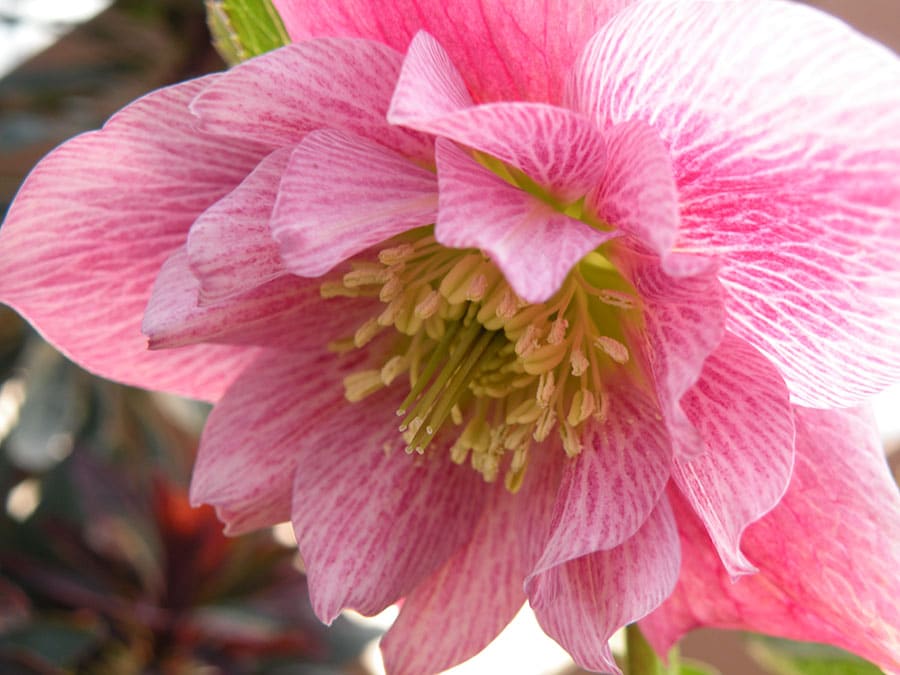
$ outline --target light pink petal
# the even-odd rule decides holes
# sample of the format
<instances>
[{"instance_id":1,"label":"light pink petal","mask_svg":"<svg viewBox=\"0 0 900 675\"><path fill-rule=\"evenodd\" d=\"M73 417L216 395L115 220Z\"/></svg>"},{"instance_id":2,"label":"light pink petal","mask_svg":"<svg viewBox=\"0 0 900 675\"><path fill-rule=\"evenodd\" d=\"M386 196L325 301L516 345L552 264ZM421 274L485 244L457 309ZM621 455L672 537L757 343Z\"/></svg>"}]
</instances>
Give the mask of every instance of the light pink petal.
<instances>
[{"instance_id":1,"label":"light pink petal","mask_svg":"<svg viewBox=\"0 0 900 675\"><path fill-rule=\"evenodd\" d=\"M596 186L606 167L606 143L590 118L566 109L543 104L525 103L500 103L471 107L459 75L446 53L431 35L422 32L417 34L407 53L388 116L389 122L448 138L493 156L521 170L538 184L562 199L577 199Z\"/></svg>"},{"instance_id":2,"label":"light pink petal","mask_svg":"<svg viewBox=\"0 0 900 675\"><path fill-rule=\"evenodd\" d=\"M794 426L787 388L774 366L747 343L728 334L719 347L705 362L699 381L682 399L683 410L702 436L706 451L692 459L675 457L673 478L705 525L728 572L734 576L755 572L756 568L746 558L740 548L741 537L746 527L772 509L784 495L791 477L794 453Z\"/></svg>"},{"instance_id":3,"label":"light pink petal","mask_svg":"<svg viewBox=\"0 0 900 675\"><path fill-rule=\"evenodd\" d=\"M217 342L256 345L302 351L324 347L329 341L349 337L377 308L370 299L321 298L319 281L286 275L241 294L214 304L200 302L200 284L190 271L185 250L181 248L166 261L155 284L144 318L142 328L152 349L167 349L202 342Z\"/></svg>"},{"instance_id":4,"label":"light pink petal","mask_svg":"<svg viewBox=\"0 0 900 675\"><path fill-rule=\"evenodd\" d=\"M517 494L508 493L501 481L494 486L470 541L462 547L435 573L416 587L405 599L398 618L380 643L387 670L395 675L417 675L421 673L442 671L473 656L491 642L514 616L524 602L523 580L534 563L549 529L549 518L562 464L562 448L540 447L541 452L533 455L522 487ZM447 630L454 617L466 617L464 626L457 630Z\"/></svg>"},{"instance_id":5,"label":"light pink petal","mask_svg":"<svg viewBox=\"0 0 900 675\"><path fill-rule=\"evenodd\" d=\"M195 80L149 94L112 117L102 130L85 134L56 149L38 165L21 188L0 231L0 298L21 312L51 342L78 363L97 374L137 386L166 390L198 398L217 399L253 355L240 349L203 347L176 354L150 353L139 327L153 281L166 258L184 242L189 226L200 213L236 186L265 154L262 148L240 139L222 140L197 131L186 107L196 93L216 78Z\"/></svg>"},{"instance_id":6,"label":"light pink petal","mask_svg":"<svg viewBox=\"0 0 900 675\"><path fill-rule=\"evenodd\" d=\"M488 253L501 270L514 290L526 301L536 303L545 301L557 291L571 268L585 255L616 234L602 232L552 209L549 205L507 183L476 162L451 142L438 138L437 149L439 189L439 210L435 236L440 243L455 248L476 247Z\"/></svg>"},{"instance_id":7,"label":"light pink petal","mask_svg":"<svg viewBox=\"0 0 900 675\"><path fill-rule=\"evenodd\" d=\"M569 652L578 664L590 670L621 674L610 652L608 640L616 630L643 617L658 606L671 592L677 580L680 561L678 533L669 502L664 495L637 533L618 547L610 550L593 553L545 571L530 581L527 590L531 604L543 629Z\"/></svg>"},{"instance_id":8,"label":"light pink petal","mask_svg":"<svg viewBox=\"0 0 900 675\"><path fill-rule=\"evenodd\" d=\"M448 440L434 442L425 458L405 454L395 412L404 391L391 391L386 395L371 396L358 403L341 407L340 412L297 449L297 471L294 485L293 522L301 555L307 571L313 609L320 619L329 624L343 608L353 608L368 616L379 612L407 594L442 566L452 553L471 538L489 491L478 473L450 462Z\"/></svg>"},{"instance_id":9,"label":"light pink petal","mask_svg":"<svg viewBox=\"0 0 900 675\"><path fill-rule=\"evenodd\" d=\"M628 234L650 252L663 257L669 252L675 242L680 220L678 198L669 153L656 131L644 122L634 120L613 126L606 135L608 158L605 172L601 185L590 197L589 205L603 221Z\"/></svg>"},{"instance_id":10,"label":"light pink petal","mask_svg":"<svg viewBox=\"0 0 900 675\"><path fill-rule=\"evenodd\" d=\"M320 276L345 259L407 230L435 223L437 213L437 181L434 174L379 144L345 132L324 130L310 133L293 153L284 176L272 220L272 234L279 243L283 260L292 272L305 276Z\"/></svg>"},{"instance_id":11,"label":"light pink petal","mask_svg":"<svg viewBox=\"0 0 900 675\"><path fill-rule=\"evenodd\" d=\"M566 463L562 481L554 504L549 539L540 559L532 572L532 577L550 568L599 550L609 550L621 544L638 531L656 505L670 477L672 450L665 424L660 418L657 405L634 384L622 383L606 392L609 407L606 419L586 421L582 439L584 448L580 456Z\"/></svg>"},{"instance_id":12,"label":"light pink petal","mask_svg":"<svg viewBox=\"0 0 900 675\"><path fill-rule=\"evenodd\" d=\"M388 125L385 118L402 61L402 54L388 47L366 40L323 38L289 45L245 62L231 69L193 101L190 108L199 118L203 129L229 136L255 140L272 149L295 144L313 129L327 127L349 131L380 143L406 156L428 161L432 154L431 142L424 136L408 129Z\"/></svg>"},{"instance_id":13,"label":"light pink petal","mask_svg":"<svg viewBox=\"0 0 900 675\"><path fill-rule=\"evenodd\" d=\"M829 643L848 649L892 672L900 672L900 580L900 494L886 464L875 426L870 415L856 411L818 411L796 408L797 454L793 479L784 500L768 515L748 528L744 536L744 553L762 572L731 583L702 527L685 504L677 509L685 561L678 587L670 600L645 622L645 631L656 646L664 651L687 630L700 625L748 629L795 639Z\"/></svg>"},{"instance_id":14,"label":"light pink petal","mask_svg":"<svg viewBox=\"0 0 900 675\"><path fill-rule=\"evenodd\" d=\"M682 207L682 229L677 248L703 251L721 258L720 276L728 293L729 329L752 344L776 364L787 381L795 403L817 407L850 406L900 377L900 149L900 62L892 52L856 34L835 19L795 3L718 3L689 1L676 3L640 3L621 13L592 40L576 68L570 101L605 127L640 118L655 128L670 151ZM772 40L772 26L778 26L778 40Z\"/></svg>"},{"instance_id":15,"label":"light pink petal","mask_svg":"<svg viewBox=\"0 0 900 675\"><path fill-rule=\"evenodd\" d=\"M417 31L428 30L444 45L476 96L482 100L533 100L555 102L559 100L564 77L586 40L619 9L629 4L631 0L604 0L589 3L569 0L551 0L538 8L529 0L506 0L502 2L483 0L448 3L437 0L392 0L375 4L360 0L274 0L293 40L326 35L335 35L375 39L403 52Z\"/></svg>"},{"instance_id":16,"label":"light pink petal","mask_svg":"<svg viewBox=\"0 0 900 675\"><path fill-rule=\"evenodd\" d=\"M272 153L234 190L206 210L191 227L188 238L187 249L191 270L201 283L201 302L215 302L252 289L285 273L276 242L272 238L269 223L282 174L292 149L286 148Z\"/></svg>"},{"instance_id":17,"label":"light pink petal","mask_svg":"<svg viewBox=\"0 0 900 675\"><path fill-rule=\"evenodd\" d=\"M612 253L619 267L634 286L643 306L643 325L639 330L626 326L630 334L629 344L635 346L635 355L653 380L663 416L667 423L676 454L692 457L703 450L703 439L682 409L681 399L698 379L706 359L718 346L724 334L724 311L721 287L713 271L707 270L693 276L671 276L664 270L660 258L635 253L620 247Z\"/></svg>"},{"instance_id":18,"label":"light pink petal","mask_svg":"<svg viewBox=\"0 0 900 675\"><path fill-rule=\"evenodd\" d=\"M360 354L340 361L322 345L297 353L268 350L238 379L210 414L202 436L191 484L191 502L195 505L206 503L214 505L229 534L237 534L290 519L294 470L297 465L300 447L314 442L324 430L344 423L342 412L352 412L344 396L342 378L360 367Z\"/></svg>"}]
</instances>

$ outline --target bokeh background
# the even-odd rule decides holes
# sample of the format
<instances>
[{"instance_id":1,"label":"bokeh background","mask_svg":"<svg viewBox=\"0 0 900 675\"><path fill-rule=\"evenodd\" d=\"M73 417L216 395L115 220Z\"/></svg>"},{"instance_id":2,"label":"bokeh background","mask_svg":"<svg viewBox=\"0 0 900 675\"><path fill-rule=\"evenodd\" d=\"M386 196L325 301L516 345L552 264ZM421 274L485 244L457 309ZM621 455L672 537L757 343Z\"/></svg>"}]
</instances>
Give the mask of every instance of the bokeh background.
<instances>
[{"instance_id":1,"label":"bokeh background","mask_svg":"<svg viewBox=\"0 0 900 675\"><path fill-rule=\"evenodd\" d=\"M8 308L0 306L0 673L173 673L363 674L380 672L374 641L391 620L389 614L370 622L348 614L326 630L312 615L288 528L226 539L211 509L190 509L186 496L190 468L207 408L196 403L128 388L94 378L57 354ZM84 130L98 127L112 112L149 90L224 67L211 45L201 0L0 0L0 213L4 213L27 172L52 146ZM806 654L834 659L818 675L879 672L814 647L777 643L735 633L701 630L686 639L682 653L712 665L725 675L794 674ZM488 652L457 669L457 673L575 674L580 672L538 628L526 611ZM900 52L900 0L817 0L812 3L841 17ZM900 468L900 407L894 394L878 402L895 476Z\"/></svg>"}]
</instances>

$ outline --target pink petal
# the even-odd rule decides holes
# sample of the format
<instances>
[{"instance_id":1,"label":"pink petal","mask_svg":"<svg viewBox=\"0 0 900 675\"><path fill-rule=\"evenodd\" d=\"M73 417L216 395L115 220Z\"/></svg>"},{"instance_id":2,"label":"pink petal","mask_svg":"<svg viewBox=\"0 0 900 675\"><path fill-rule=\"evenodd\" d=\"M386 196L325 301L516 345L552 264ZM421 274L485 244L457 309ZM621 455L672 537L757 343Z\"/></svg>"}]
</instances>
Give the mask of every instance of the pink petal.
<instances>
[{"instance_id":1,"label":"pink petal","mask_svg":"<svg viewBox=\"0 0 900 675\"><path fill-rule=\"evenodd\" d=\"M200 285L196 278L190 273L185 249L180 249L166 261L155 284L142 326L152 349L167 349L202 342L217 342L280 347L292 350L306 350L325 345L331 340L348 337L366 319L373 301L367 299L321 299L318 281L286 275L242 294L214 304L199 302Z\"/></svg>"},{"instance_id":2,"label":"pink petal","mask_svg":"<svg viewBox=\"0 0 900 675\"><path fill-rule=\"evenodd\" d=\"M740 541L745 528L776 506L786 491L792 472L794 452L794 426L787 388L775 368L751 346L729 334L705 363L699 382L681 399L684 410L703 438L707 450L693 459L675 457L673 475L677 484L705 525L728 572L733 576L757 571L741 552Z\"/></svg>"},{"instance_id":3,"label":"pink petal","mask_svg":"<svg viewBox=\"0 0 900 675\"><path fill-rule=\"evenodd\" d=\"M439 569L456 549L471 539L488 492L478 473L450 462L448 442L434 442L428 456L421 458L405 455L395 413L404 391L389 391L387 396L371 396L360 402L339 408L344 413L321 421L313 437L297 448L293 508L293 521L300 552L306 566L312 604L317 617L329 624L343 608L351 607L366 615L377 613L398 600Z\"/></svg>"},{"instance_id":4,"label":"pink petal","mask_svg":"<svg viewBox=\"0 0 900 675\"><path fill-rule=\"evenodd\" d=\"M191 270L201 283L200 294L202 302L215 302L254 288L285 273L276 242L271 237L269 222L281 177L291 152L289 147L272 153L235 189L204 212L190 228L187 249Z\"/></svg>"},{"instance_id":5,"label":"pink petal","mask_svg":"<svg viewBox=\"0 0 900 675\"><path fill-rule=\"evenodd\" d=\"M671 592L677 580L680 561L678 535L669 501L664 496L635 535L616 548L591 554L550 569L533 578L526 589L541 627L568 651L579 665L590 670L621 674L609 649L608 640L617 629L644 616L658 606Z\"/></svg>"},{"instance_id":6,"label":"pink petal","mask_svg":"<svg viewBox=\"0 0 900 675\"><path fill-rule=\"evenodd\" d=\"M540 100L554 102L559 99L564 76L588 38L618 10L630 4L630 0L606 0L590 3L554 0L538 8L528 0L508 0L501 2L482 0L448 3L437 0L395 0L374 4L360 0L273 0L293 40L301 40L322 35L337 35L375 39L402 51L420 29L428 30L445 46L475 94L482 100Z\"/></svg>"},{"instance_id":7,"label":"pink petal","mask_svg":"<svg viewBox=\"0 0 900 675\"><path fill-rule=\"evenodd\" d=\"M473 656L491 642L514 616L526 599L521 583L534 563L549 529L549 515L559 479L563 449L542 447L532 458L521 490L515 495L509 493L500 482L494 486L470 541L456 552L437 572L417 586L404 601L398 618L380 643L387 670L395 675L417 675L421 673L442 671ZM464 625L455 630L448 630L448 617L466 617Z\"/></svg>"},{"instance_id":8,"label":"pink petal","mask_svg":"<svg viewBox=\"0 0 900 675\"><path fill-rule=\"evenodd\" d=\"M872 417L859 411L817 411L795 407L797 431L797 456L793 480L783 500L772 512L746 530L743 550L761 572L732 584L699 523L684 504L677 509L685 561L678 587L670 600L645 622L645 631L658 648L664 650L688 630L699 625L750 629L794 639L831 643L854 652L894 672L900 670L900 582L900 495L886 464Z\"/></svg>"},{"instance_id":9,"label":"pink petal","mask_svg":"<svg viewBox=\"0 0 900 675\"><path fill-rule=\"evenodd\" d=\"M553 509L549 540L529 580L553 567L595 552L613 549L634 535L644 523L657 504L670 476L672 450L665 424L660 420L657 406L636 386L623 383L607 391L609 406L606 421L592 420L585 423L586 428L582 436L584 448L580 456L567 462Z\"/></svg>"},{"instance_id":10,"label":"pink petal","mask_svg":"<svg viewBox=\"0 0 900 675\"><path fill-rule=\"evenodd\" d=\"M388 116L390 122L448 138L493 156L520 169L538 184L564 199L577 199L596 186L604 170L606 158L605 140L587 117L566 109L542 104L518 103L500 103L471 107L460 77L446 53L432 36L420 31L410 45Z\"/></svg>"},{"instance_id":11,"label":"pink petal","mask_svg":"<svg viewBox=\"0 0 900 675\"><path fill-rule=\"evenodd\" d=\"M191 109L199 118L203 129L228 136L256 140L272 149L295 144L313 129L328 127L349 131L380 143L406 156L428 161L432 153L431 142L424 136L410 130L388 125L385 118L402 61L401 53L375 42L334 38L323 38L290 45L250 60L230 69L192 101Z\"/></svg>"},{"instance_id":12,"label":"pink petal","mask_svg":"<svg viewBox=\"0 0 900 675\"><path fill-rule=\"evenodd\" d=\"M591 195L589 205L603 221L630 235L649 252L664 257L674 245L680 221L678 197L668 151L653 128L638 119L613 126L606 135L608 158L603 180L597 191Z\"/></svg>"},{"instance_id":13,"label":"pink petal","mask_svg":"<svg viewBox=\"0 0 900 675\"><path fill-rule=\"evenodd\" d=\"M729 329L755 346L779 367L796 403L819 407L852 405L900 377L900 105L900 64L894 54L850 31L843 23L797 4L680 2L638 4L620 14L592 40L576 68L571 101L605 127L638 118L655 127L670 151L682 206L679 247L703 251L722 258L720 276L728 292ZM772 40L772 26L778 26L778 40Z\"/></svg>"},{"instance_id":14,"label":"pink petal","mask_svg":"<svg viewBox=\"0 0 900 675\"><path fill-rule=\"evenodd\" d=\"M439 210L435 236L440 243L455 248L476 247L486 251L503 272L510 285L524 300L534 303L546 301L558 290L569 271L582 257L616 234L602 232L552 209L549 205L507 183L483 167L452 143L438 138L437 149L439 189Z\"/></svg>"},{"instance_id":15,"label":"pink petal","mask_svg":"<svg viewBox=\"0 0 900 675\"><path fill-rule=\"evenodd\" d=\"M340 361L322 345L296 354L269 349L238 379L210 414L201 440L191 486L191 502L195 505L206 503L214 505L229 534L238 534L290 519L294 471L297 466L300 447L313 442L327 428L341 423L340 412L351 405L345 400L342 378L360 367L360 354Z\"/></svg>"},{"instance_id":16,"label":"pink petal","mask_svg":"<svg viewBox=\"0 0 900 675\"><path fill-rule=\"evenodd\" d=\"M344 132L324 130L310 133L293 152L284 177L272 221L272 234L279 243L284 262L292 272L305 276L320 276L345 259L407 230L434 223L437 215L437 182L434 174L376 143Z\"/></svg>"},{"instance_id":17,"label":"pink petal","mask_svg":"<svg viewBox=\"0 0 900 675\"><path fill-rule=\"evenodd\" d=\"M27 317L45 337L74 360L95 373L130 384L216 400L254 354L239 349L204 347L177 353L149 353L139 327L154 278L165 259L183 243L189 226L199 214L239 183L265 153L255 144L238 139L222 140L197 131L186 106L201 88L216 80L212 77L192 81L149 94L115 115L101 131L85 134L56 149L37 166L21 189L0 232L0 297Z\"/></svg>"},{"instance_id":18,"label":"pink petal","mask_svg":"<svg viewBox=\"0 0 900 675\"><path fill-rule=\"evenodd\" d=\"M636 346L637 355L654 383L663 416L667 423L676 454L691 457L703 450L703 439L682 409L681 399L697 381L706 359L717 348L724 334L724 311L721 287L712 270L706 270L693 276L671 276L663 270L662 261L657 257L637 254L620 247L612 252L618 266L634 286L642 302L644 322L639 331L627 326L631 334L628 344Z\"/></svg>"}]
</instances>

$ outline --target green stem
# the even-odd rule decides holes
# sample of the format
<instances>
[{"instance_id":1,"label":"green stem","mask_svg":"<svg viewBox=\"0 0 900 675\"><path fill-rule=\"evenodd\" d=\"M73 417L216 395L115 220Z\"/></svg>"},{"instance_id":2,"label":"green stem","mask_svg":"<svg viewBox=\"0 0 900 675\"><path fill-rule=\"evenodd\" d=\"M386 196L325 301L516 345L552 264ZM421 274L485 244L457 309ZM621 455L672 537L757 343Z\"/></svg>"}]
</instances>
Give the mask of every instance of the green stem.
<instances>
[{"instance_id":1,"label":"green stem","mask_svg":"<svg viewBox=\"0 0 900 675\"><path fill-rule=\"evenodd\" d=\"M666 667L646 640L636 624L629 624L625 630L626 644L625 675L677 675L680 670L680 660L677 647L672 650L669 655L669 665Z\"/></svg>"}]
</instances>

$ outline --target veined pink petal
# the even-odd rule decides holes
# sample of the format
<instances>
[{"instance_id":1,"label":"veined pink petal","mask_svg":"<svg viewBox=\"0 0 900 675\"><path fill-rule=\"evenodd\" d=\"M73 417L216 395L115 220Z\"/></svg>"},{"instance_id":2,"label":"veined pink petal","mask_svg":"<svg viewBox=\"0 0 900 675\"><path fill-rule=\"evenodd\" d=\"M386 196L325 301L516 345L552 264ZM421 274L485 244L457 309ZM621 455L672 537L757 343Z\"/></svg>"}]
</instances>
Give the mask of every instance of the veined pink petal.
<instances>
[{"instance_id":1,"label":"veined pink petal","mask_svg":"<svg viewBox=\"0 0 900 675\"><path fill-rule=\"evenodd\" d=\"M232 386L211 413L203 433L191 485L191 502L195 505L206 503L214 505L229 534L238 534L290 519L294 470L297 466L300 446L314 444L324 430L343 424L340 414L346 404L342 378L360 367L360 354L340 360L325 349L324 342L317 349L310 340L309 349L292 353L267 349Z\"/></svg>"},{"instance_id":2,"label":"veined pink petal","mask_svg":"<svg viewBox=\"0 0 900 675\"><path fill-rule=\"evenodd\" d=\"M900 672L900 576L900 495L886 464L876 429L870 415L852 410L819 411L795 407L797 431L796 467L787 495L772 512L748 528L744 536L744 553L762 571L732 583L687 505L678 505L677 511L685 560L679 583L672 597L643 623L648 637L662 653L686 631L700 624L760 631L793 639L831 643L854 652L892 672Z\"/></svg>"},{"instance_id":3,"label":"veined pink petal","mask_svg":"<svg viewBox=\"0 0 900 675\"><path fill-rule=\"evenodd\" d=\"M142 327L152 349L167 349L202 342L215 342L278 347L290 350L307 350L335 339L347 337L364 321L372 300L340 298L323 300L320 295L320 282L289 275L285 275L242 294L213 304L199 302L200 285L196 278L191 274L185 250L180 248L164 264L155 285L144 318Z\"/></svg>"},{"instance_id":4,"label":"veined pink petal","mask_svg":"<svg viewBox=\"0 0 900 675\"><path fill-rule=\"evenodd\" d=\"M544 104L522 103L498 103L471 107L460 76L447 54L431 35L421 32L416 35L407 53L388 116L389 122L448 138L493 156L521 170L537 183L563 199L579 198L596 186L605 169L606 155L605 140L589 118L566 109Z\"/></svg>"},{"instance_id":5,"label":"veined pink petal","mask_svg":"<svg viewBox=\"0 0 900 675\"><path fill-rule=\"evenodd\" d=\"M447 441L434 443L427 458L408 457L401 449L406 446L392 420L404 392L398 390L363 399L343 416L333 415L296 451L297 471L294 485L293 522L300 552L306 567L313 609L320 619L329 624L343 608L353 608L368 616L384 610L440 568L454 551L471 538L486 499L483 479L474 471L451 463Z\"/></svg>"},{"instance_id":6,"label":"veined pink petal","mask_svg":"<svg viewBox=\"0 0 900 675\"><path fill-rule=\"evenodd\" d=\"M671 592L677 580L680 561L678 533L668 500L664 496L636 534L615 549L593 553L550 569L533 578L526 589L539 622L545 631L568 651L579 665L592 670L621 674L608 647L609 637L623 625L640 619L658 606Z\"/></svg>"},{"instance_id":7,"label":"veined pink petal","mask_svg":"<svg viewBox=\"0 0 900 675\"><path fill-rule=\"evenodd\" d=\"M217 399L254 354L230 347L200 347L178 353L149 353L139 325L154 280L164 260L183 243L189 226L199 214L239 183L265 153L263 148L241 139L222 139L197 131L186 106L197 92L217 78L209 77L153 92L114 115L101 130L83 135L56 149L37 166L19 192L0 231L0 297L23 314L50 341L78 363L100 375L131 384L209 400Z\"/></svg>"},{"instance_id":8,"label":"veined pink petal","mask_svg":"<svg viewBox=\"0 0 900 675\"><path fill-rule=\"evenodd\" d=\"M627 326L631 334L629 344L635 346L635 355L654 381L662 414L668 425L676 454L689 457L703 451L703 439L682 409L681 399L696 382L706 359L718 346L724 334L724 310L721 287L712 270L706 270L693 276L671 276L665 272L660 258L628 251L623 247L615 247L612 253L622 271L635 287L642 302L644 322L639 331Z\"/></svg>"},{"instance_id":9,"label":"veined pink petal","mask_svg":"<svg viewBox=\"0 0 900 675\"><path fill-rule=\"evenodd\" d=\"M395 675L417 675L421 673L442 671L471 657L489 644L514 616L525 601L522 580L533 565L549 530L549 518L562 464L552 451L562 453L562 448L545 448L532 456L523 486L517 494L510 494L500 482L494 486L470 541L462 547L435 573L419 585L404 601L398 618L380 643L387 670ZM465 617L465 630L446 630L455 617Z\"/></svg>"},{"instance_id":10,"label":"veined pink petal","mask_svg":"<svg viewBox=\"0 0 900 675\"><path fill-rule=\"evenodd\" d=\"M621 383L607 391L609 409L605 420L589 420L582 436L583 451L577 458L567 461L553 509L550 534L546 547L526 583L526 587L540 574L553 567L600 550L608 550L620 545L639 530L657 504L670 477L672 450L665 424L660 418L656 404L631 383Z\"/></svg>"},{"instance_id":11,"label":"veined pink petal","mask_svg":"<svg viewBox=\"0 0 900 675\"><path fill-rule=\"evenodd\" d=\"M645 249L665 259L676 240L680 220L677 189L674 180L669 152L654 129L642 121L633 120L611 127L606 135L608 159L601 186L590 196L589 205L603 221L630 235Z\"/></svg>"},{"instance_id":12,"label":"veined pink petal","mask_svg":"<svg viewBox=\"0 0 900 675\"><path fill-rule=\"evenodd\" d=\"M613 232L602 232L555 210L549 205L506 182L479 164L453 143L444 139L437 139L437 152L439 188L439 209L435 236L440 243L455 248L476 247L487 252L503 272L513 289L526 301L537 303L547 300L556 292L575 263L606 240L617 235Z\"/></svg>"},{"instance_id":13,"label":"veined pink petal","mask_svg":"<svg viewBox=\"0 0 900 675\"><path fill-rule=\"evenodd\" d=\"M608 126L639 118L657 129L670 151L682 206L682 228L677 249L703 251L721 258L720 278L727 289L728 329L751 343L776 364L787 381L795 403L819 407L851 405L896 380L900 372L900 194L900 108L896 103L900 64L891 52L857 35L835 19L795 3L721 3L691 1L675 3L640 3L622 12L593 38L575 69L570 99L575 108L591 113L598 124ZM778 40L771 40L771 26L778 26Z\"/></svg>"},{"instance_id":14,"label":"veined pink petal","mask_svg":"<svg viewBox=\"0 0 900 675\"><path fill-rule=\"evenodd\" d=\"M435 223L438 205L437 182L434 174L379 144L345 132L323 130L310 133L299 145L292 155L284 176L272 220L272 234L279 243L283 260L292 272L305 276L320 276L347 258L405 231Z\"/></svg>"},{"instance_id":15,"label":"veined pink petal","mask_svg":"<svg viewBox=\"0 0 900 675\"><path fill-rule=\"evenodd\" d=\"M349 131L380 143L406 156L428 161L432 154L432 145L428 138L411 130L388 125L385 118L402 61L402 55L393 49L371 41L336 38L322 38L290 45L247 61L226 72L215 82L200 93L190 106L199 119L203 129L224 135L255 140L273 149L298 143L311 130L326 127Z\"/></svg>"},{"instance_id":16,"label":"veined pink petal","mask_svg":"<svg viewBox=\"0 0 900 675\"><path fill-rule=\"evenodd\" d=\"M507 0L503 2L468 0L445 2L438 0L392 0L375 4L358 0L273 0L293 40L302 40L316 36L334 35L375 39L403 52L417 31L428 30L444 45L479 100L528 100L557 102L561 94L561 83L583 45L614 13L633 0L603 0L588 3L570 0L552 0L538 8L528 0Z\"/></svg>"},{"instance_id":17,"label":"veined pink petal","mask_svg":"<svg viewBox=\"0 0 900 675\"><path fill-rule=\"evenodd\" d=\"M672 477L703 522L728 572L733 576L755 572L755 568L742 553L740 543L745 528L773 508L784 494L790 481L794 454L794 426L787 388L774 366L747 343L729 334L706 361L699 380L682 399L682 408L700 433L706 446L705 452L691 459L675 457Z\"/></svg>"},{"instance_id":18,"label":"veined pink petal","mask_svg":"<svg viewBox=\"0 0 900 675\"><path fill-rule=\"evenodd\" d=\"M253 289L285 273L276 242L272 238L269 223L282 174L291 152L291 147L275 151L264 159L240 185L204 212L191 227L188 238L187 251L191 270L200 282L200 303L219 301Z\"/></svg>"}]
</instances>

